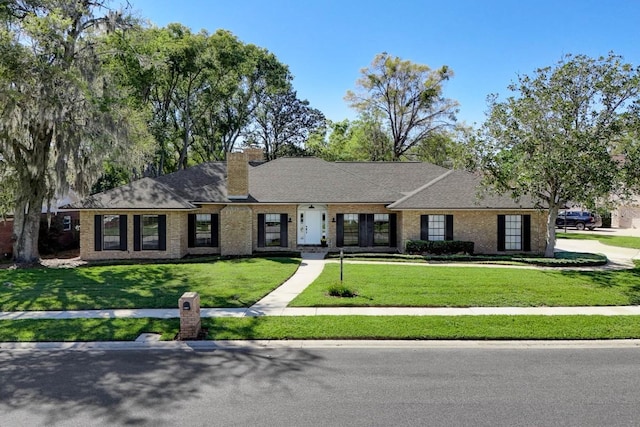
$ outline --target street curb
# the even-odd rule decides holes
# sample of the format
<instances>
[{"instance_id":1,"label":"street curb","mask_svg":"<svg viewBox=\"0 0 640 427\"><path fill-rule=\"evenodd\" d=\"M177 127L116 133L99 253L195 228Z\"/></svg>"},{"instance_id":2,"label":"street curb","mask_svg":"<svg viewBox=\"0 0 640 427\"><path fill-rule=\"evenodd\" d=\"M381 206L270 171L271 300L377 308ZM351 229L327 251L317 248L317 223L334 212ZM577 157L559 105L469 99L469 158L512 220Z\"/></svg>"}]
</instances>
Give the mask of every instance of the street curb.
<instances>
[{"instance_id":1,"label":"street curb","mask_svg":"<svg viewBox=\"0 0 640 427\"><path fill-rule=\"evenodd\" d=\"M247 340L213 341L157 341L135 342L131 341L99 342L0 342L0 352L11 351L139 351L145 350L154 351L213 351L217 350L232 351L268 350L346 349L480 349L491 350L502 349L506 350L527 349L609 349L640 348L640 339L630 340L520 340L491 341L477 340L429 340L420 341L400 340Z\"/></svg>"}]
</instances>

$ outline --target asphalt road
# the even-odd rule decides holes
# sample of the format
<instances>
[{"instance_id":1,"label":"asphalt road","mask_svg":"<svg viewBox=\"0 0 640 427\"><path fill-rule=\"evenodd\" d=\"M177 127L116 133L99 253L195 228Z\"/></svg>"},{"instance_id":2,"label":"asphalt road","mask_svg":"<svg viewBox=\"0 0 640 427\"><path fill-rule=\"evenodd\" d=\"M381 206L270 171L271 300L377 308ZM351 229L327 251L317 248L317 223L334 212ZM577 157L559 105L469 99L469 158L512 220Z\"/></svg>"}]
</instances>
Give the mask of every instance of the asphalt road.
<instances>
[{"instance_id":1,"label":"asphalt road","mask_svg":"<svg viewBox=\"0 0 640 427\"><path fill-rule=\"evenodd\" d=\"M332 348L328 349L268 349L244 351L8 351L0 351L0 426L86 426L90 425L217 426L450 426L454 425L493 426L627 426L640 424L640 354L638 349L463 349L386 348L365 349Z\"/></svg>"}]
</instances>

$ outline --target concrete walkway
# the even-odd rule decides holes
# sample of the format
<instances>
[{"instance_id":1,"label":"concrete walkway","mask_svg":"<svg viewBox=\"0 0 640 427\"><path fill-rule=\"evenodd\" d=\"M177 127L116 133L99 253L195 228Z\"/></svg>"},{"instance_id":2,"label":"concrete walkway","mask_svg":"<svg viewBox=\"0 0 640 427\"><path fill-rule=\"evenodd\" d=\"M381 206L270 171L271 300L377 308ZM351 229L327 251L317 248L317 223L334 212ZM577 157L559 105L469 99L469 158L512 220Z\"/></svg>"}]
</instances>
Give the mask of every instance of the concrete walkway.
<instances>
[{"instance_id":1,"label":"concrete walkway","mask_svg":"<svg viewBox=\"0 0 640 427\"><path fill-rule=\"evenodd\" d=\"M220 317L296 316L329 316L352 315L379 316L471 316L498 315L600 315L605 316L628 315L640 315L640 306L558 307L470 307L466 308L422 307L288 307L289 303L320 275L326 263L331 261L324 260L322 254L304 253L300 266L293 276L279 287L249 308L201 308L201 318ZM122 309L98 310L0 312L0 320L35 319L111 318L159 318L166 319L179 317L179 310L175 309ZM616 263L616 268L628 268L632 258L640 256L640 251L608 246L591 241L576 241L563 239L559 249L588 252L596 252L601 245L604 253ZM421 264L428 268L428 264Z\"/></svg>"}]
</instances>

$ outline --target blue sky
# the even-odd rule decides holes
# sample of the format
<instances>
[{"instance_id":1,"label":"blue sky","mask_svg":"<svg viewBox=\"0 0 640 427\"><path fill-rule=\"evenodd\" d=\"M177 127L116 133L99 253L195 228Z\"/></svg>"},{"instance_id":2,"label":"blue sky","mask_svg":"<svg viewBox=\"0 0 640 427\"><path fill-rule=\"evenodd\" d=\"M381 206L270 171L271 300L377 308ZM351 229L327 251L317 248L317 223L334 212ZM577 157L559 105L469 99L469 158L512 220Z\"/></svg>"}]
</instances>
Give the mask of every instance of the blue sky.
<instances>
[{"instance_id":1,"label":"blue sky","mask_svg":"<svg viewBox=\"0 0 640 427\"><path fill-rule=\"evenodd\" d=\"M456 73L443 89L446 96L460 102L459 120L470 124L483 122L487 95L496 92L503 98L508 95L507 85L517 79L518 74L532 74L536 68L553 65L565 54L584 54L595 57L614 51L636 66L640 65L640 0L449 0L445 1L413 0L308 0L129 0L135 13L159 26L178 21L196 32L202 29L213 32L220 28L229 30L245 43L253 43L274 53L280 61L288 65L294 77L293 84L300 98L307 99L331 120L354 119L355 115L343 98L347 90L354 89L361 68L368 66L377 53L383 52L435 68L446 64Z\"/></svg>"}]
</instances>

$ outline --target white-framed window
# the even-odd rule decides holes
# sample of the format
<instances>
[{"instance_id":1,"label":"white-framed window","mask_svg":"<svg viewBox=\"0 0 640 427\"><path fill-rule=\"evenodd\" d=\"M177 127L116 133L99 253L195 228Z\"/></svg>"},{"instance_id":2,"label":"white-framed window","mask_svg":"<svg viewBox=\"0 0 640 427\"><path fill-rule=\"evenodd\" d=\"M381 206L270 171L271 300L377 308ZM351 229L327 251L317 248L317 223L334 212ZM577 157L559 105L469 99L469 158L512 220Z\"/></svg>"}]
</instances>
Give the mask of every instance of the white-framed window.
<instances>
[{"instance_id":1,"label":"white-framed window","mask_svg":"<svg viewBox=\"0 0 640 427\"><path fill-rule=\"evenodd\" d=\"M141 230L142 250L159 250L159 220L158 215L142 215L141 222Z\"/></svg>"},{"instance_id":2,"label":"white-framed window","mask_svg":"<svg viewBox=\"0 0 640 427\"><path fill-rule=\"evenodd\" d=\"M373 239L374 246L389 246L390 238L390 229L389 214L374 214L374 241Z\"/></svg>"},{"instance_id":3,"label":"white-framed window","mask_svg":"<svg viewBox=\"0 0 640 427\"><path fill-rule=\"evenodd\" d=\"M281 214L265 214L265 246L281 246Z\"/></svg>"},{"instance_id":4,"label":"white-framed window","mask_svg":"<svg viewBox=\"0 0 640 427\"><path fill-rule=\"evenodd\" d=\"M431 241L441 241L445 240L446 232L446 215L428 215L428 239Z\"/></svg>"},{"instance_id":5,"label":"white-framed window","mask_svg":"<svg viewBox=\"0 0 640 427\"><path fill-rule=\"evenodd\" d=\"M71 231L72 227L72 220L71 216L65 215L67 216L63 216L63 220L62 223L63 227L63 231Z\"/></svg>"},{"instance_id":6,"label":"white-framed window","mask_svg":"<svg viewBox=\"0 0 640 427\"><path fill-rule=\"evenodd\" d=\"M120 215L103 215L103 228L102 233L103 239L102 246L102 250L120 250Z\"/></svg>"},{"instance_id":7,"label":"white-framed window","mask_svg":"<svg viewBox=\"0 0 640 427\"><path fill-rule=\"evenodd\" d=\"M343 246L358 246L359 242L359 214L344 214L343 229Z\"/></svg>"},{"instance_id":8,"label":"white-framed window","mask_svg":"<svg viewBox=\"0 0 640 427\"><path fill-rule=\"evenodd\" d=\"M211 214L196 214L195 225L195 237L194 241L196 247L207 247L211 246L212 235L211 231L212 223Z\"/></svg>"},{"instance_id":9,"label":"white-framed window","mask_svg":"<svg viewBox=\"0 0 640 427\"><path fill-rule=\"evenodd\" d=\"M505 250L522 250L522 215L505 215Z\"/></svg>"}]
</instances>

